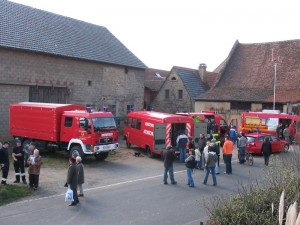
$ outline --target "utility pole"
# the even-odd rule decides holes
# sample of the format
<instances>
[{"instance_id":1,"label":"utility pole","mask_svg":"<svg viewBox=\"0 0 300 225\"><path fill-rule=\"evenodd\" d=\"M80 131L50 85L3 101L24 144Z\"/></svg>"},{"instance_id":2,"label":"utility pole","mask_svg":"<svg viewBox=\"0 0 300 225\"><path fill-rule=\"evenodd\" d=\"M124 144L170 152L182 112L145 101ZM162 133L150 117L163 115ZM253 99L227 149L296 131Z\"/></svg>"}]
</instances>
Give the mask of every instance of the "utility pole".
<instances>
[{"instance_id":1,"label":"utility pole","mask_svg":"<svg viewBox=\"0 0 300 225\"><path fill-rule=\"evenodd\" d=\"M274 68L274 92L273 96L274 94L273 105L273 110L275 110L276 94L276 71L277 63L277 59L273 57L273 48L272 51L272 61ZM279 57L278 58L279 60Z\"/></svg>"}]
</instances>

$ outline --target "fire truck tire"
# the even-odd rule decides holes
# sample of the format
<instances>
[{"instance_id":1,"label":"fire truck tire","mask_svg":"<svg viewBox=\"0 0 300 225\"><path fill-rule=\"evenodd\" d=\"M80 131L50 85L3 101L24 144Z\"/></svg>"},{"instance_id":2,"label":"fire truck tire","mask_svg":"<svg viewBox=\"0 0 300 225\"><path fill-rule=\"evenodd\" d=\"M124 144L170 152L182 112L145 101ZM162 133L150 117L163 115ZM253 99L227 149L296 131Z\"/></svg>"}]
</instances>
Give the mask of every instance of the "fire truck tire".
<instances>
[{"instance_id":1,"label":"fire truck tire","mask_svg":"<svg viewBox=\"0 0 300 225\"><path fill-rule=\"evenodd\" d=\"M94 154L94 156L96 159L97 160L101 161L105 160L108 156L108 152L103 152L105 153Z\"/></svg>"},{"instance_id":2,"label":"fire truck tire","mask_svg":"<svg viewBox=\"0 0 300 225\"><path fill-rule=\"evenodd\" d=\"M131 147L131 143L129 143L126 139L126 144L127 148L130 148Z\"/></svg>"},{"instance_id":3,"label":"fire truck tire","mask_svg":"<svg viewBox=\"0 0 300 225\"><path fill-rule=\"evenodd\" d=\"M25 154L28 154L29 152L30 140L25 140L23 143L24 150Z\"/></svg>"},{"instance_id":4,"label":"fire truck tire","mask_svg":"<svg viewBox=\"0 0 300 225\"><path fill-rule=\"evenodd\" d=\"M154 158L155 156L156 155L152 152L151 151L149 146L147 146L146 151L149 158Z\"/></svg>"},{"instance_id":5,"label":"fire truck tire","mask_svg":"<svg viewBox=\"0 0 300 225\"><path fill-rule=\"evenodd\" d=\"M73 146L70 151L70 157L75 157L75 159L78 155L79 156L83 159L84 158L84 154L80 146L76 145L77 146Z\"/></svg>"}]
</instances>

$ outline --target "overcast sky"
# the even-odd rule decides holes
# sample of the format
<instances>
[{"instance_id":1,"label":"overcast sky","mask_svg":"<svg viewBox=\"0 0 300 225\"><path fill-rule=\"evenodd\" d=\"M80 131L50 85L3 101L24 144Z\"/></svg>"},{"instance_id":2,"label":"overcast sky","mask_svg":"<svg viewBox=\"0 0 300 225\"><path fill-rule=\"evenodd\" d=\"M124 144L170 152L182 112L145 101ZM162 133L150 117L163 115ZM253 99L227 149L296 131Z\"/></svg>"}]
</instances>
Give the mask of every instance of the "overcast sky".
<instances>
[{"instance_id":1,"label":"overcast sky","mask_svg":"<svg viewBox=\"0 0 300 225\"><path fill-rule=\"evenodd\" d=\"M150 68L169 70L174 66L179 66L196 69L200 63L207 63L207 71L213 71L228 55L236 39L241 43L258 43L299 39L300 29L300 0L271 1L267 0L254 0L250 1L242 0L83 0L11 0L15 2L69 17L106 27L111 32L131 51Z\"/></svg>"}]
</instances>

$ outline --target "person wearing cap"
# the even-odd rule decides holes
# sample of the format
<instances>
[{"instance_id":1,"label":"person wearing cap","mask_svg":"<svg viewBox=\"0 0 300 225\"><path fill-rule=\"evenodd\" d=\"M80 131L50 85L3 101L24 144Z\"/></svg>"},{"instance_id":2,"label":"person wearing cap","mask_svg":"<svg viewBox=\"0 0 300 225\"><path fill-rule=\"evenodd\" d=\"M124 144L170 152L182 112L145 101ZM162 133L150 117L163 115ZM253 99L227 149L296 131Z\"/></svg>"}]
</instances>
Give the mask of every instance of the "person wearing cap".
<instances>
[{"instance_id":1,"label":"person wearing cap","mask_svg":"<svg viewBox=\"0 0 300 225\"><path fill-rule=\"evenodd\" d=\"M37 189L39 185L39 180L40 170L41 166L43 163L41 156L39 154L39 150L35 149L33 155L32 155L28 158L27 162L29 166L28 170L29 178L29 186L35 190L37 190Z\"/></svg>"},{"instance_id":2,"label":"person wearing cap","mask_svg":"<svg viewBox=\"0 0 300 225\"><path fill-rule=\"evenodd\" d=\"M0 150L0 162L2 173L2 179L1 183L2 185L6 185L7 184L7 180L9 169L9 163L8 150L9 142L4 140L2 148Z\"/></svg>"},{"instance_id":3,"label":"person wearing cap","mask_svg":"<svg viewBox=\"0 0 300 225\"><path fill-rule=\"evenodd\" d=\"M23 184L27 184L26 179L25 169L24 164L24 149L22 145L21 146L21 141L20 139L16 139L16 146L13 147L12 157L14 161L14 165L16 181L15 179L14 183L20 183L20 175L21 175ZM21 174L20 173L21 171Z\"/></svg>"},{"instance_id":4,"label":"person wearing cap","mask_svg":"<svg viewBox=\"0 0 300 225\"><path fill-rule=\"evenodd\" d=\"M167 181L168 176L167 173L169 172L170 179L172 184L176 184L177 183L174 178L173 163L176 158L176 156L174 152L172 150L172 146L170 145L168 146L167 146L165 150L164 150L162 154L162 158L164 161L164 176L163 180L164 184L168 184Z\"/></svg>"},{"instance_id":5,"label":"person wearing cap","mask_svg":"<svg viewBox=\"0 0 300 225\"><path fill-rule=\"evenodd\" d=\"M77 192L78 178L78 168L76 164L76 158L74 157L70 157L69 160L70 165L68 169L67 180L67 184L73 192L73 197L74 201L70 204L68 205L70 206L74 206L78 203L79 203Z\"/></svg>"}]
</instances>

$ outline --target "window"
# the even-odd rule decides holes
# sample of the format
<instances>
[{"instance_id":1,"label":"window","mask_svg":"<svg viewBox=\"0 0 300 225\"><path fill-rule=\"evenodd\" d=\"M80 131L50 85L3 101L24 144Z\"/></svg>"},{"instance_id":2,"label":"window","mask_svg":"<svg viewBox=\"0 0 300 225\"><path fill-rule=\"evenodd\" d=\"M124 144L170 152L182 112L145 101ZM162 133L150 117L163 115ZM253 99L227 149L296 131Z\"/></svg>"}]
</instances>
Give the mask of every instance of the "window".
<instances>
[{"instance_id":1,"label":"window","mask_svg":"<svg viewBox=\"0 0 300 225\"><path fill-rule=\"evenodd\" d=\"M165 90L165 99L169 99L169 90Z\"/></svg>"},{"instance_id":2,"label":"window","mask_svg":"<svg viewBox=\"0 0 300 225\"><path fill-rule=\"evenodd\" d=\"M127 127L131 127L131 118L127 118Z\"/></svg>"},{"instance_id":3,"label":"window","mask_svg":"<svg viewBox=\"0 0 300 225\"><path fill-rule=\"evenodd\" d=\"M67 127L72 127L72 119L74 118L70 117L65 117L65 122L64 126Z\"/></svg>"},{"instance_id":4,"label":"window","mask_svg":"<svg viewBox=\"0 0 300 225\"><path fill-rule=\"evenodd\" d=\"M137 119L133 118L132 121L131 127L133 128L137 127L136 126Z\"/></svg>"},{"instance_id":5,"label":"window","mask_svg":"<svg viewBox=\"0 0 300 225\"><path fill-rule=\"evenodd\" d=\"M126 114L130 113L133 109L134 111L134 105L127 105L126 110Z\"/></svg>"},{"instance_id":6,"label":"window","mask_svg":"<svg viewBox=\"0 0 300 225\"><path fill-rule=\"evenodd\" d=\"M155 72L155 75L158 77L162 77L159 73Z\"/></svg>"},{"instance_id":7,"label":"window","mask_svg":"<svg viewBox=\"0 0 300 225\"><path fill-rule=\"evenodd\" d=\"M182 99L183 97L183 90L178 90L178 99Z\"/></svg>"},{"instance_id":8,"label":"window","mask_svg":"<svg viewBox=\"0 0 300 225\"><path fill-rule=\"evenodd\" d=\"M90 119L84 118L80 118L79 121L79 128L91 128L91 124Z\"/></svg>"},{"instance_id":9,"label":"window","mask_svg":"<svg viewBox=\"0 0 300 225\"><path fill-rule=\"evenodd\" d=\"M141 120L139 118L137 121L137 125L136 129L140 130L141 128Z\"/></svg>"},{"instance_id":10,"label":"window","mask_svg":"<svg viewBox=\"0 0 300 225\"><path fill-rule=\"evenodd\" d=\"M115 117L116 115L116 105L108 105L108 111L111 112Z\"/></svg>"},{"instance_id":11,"label":"window","mask_svg":"<svg viewBox=\"0 0 300 225\"><path fill-rule=\"evenodd\" d=\"M172 77L171 79L172 81L176 81L177 80L176 77Z\"/></svg>"},{"instance_id":12,"label":"window","mask_svg":"<svg viewBox=\"0 0 300 225\"><path fill-rule=\"evenodd\" d=\"M247 102L231 102L231 110L251 110L251 103Z\"/></svg>"}]
</instances>

